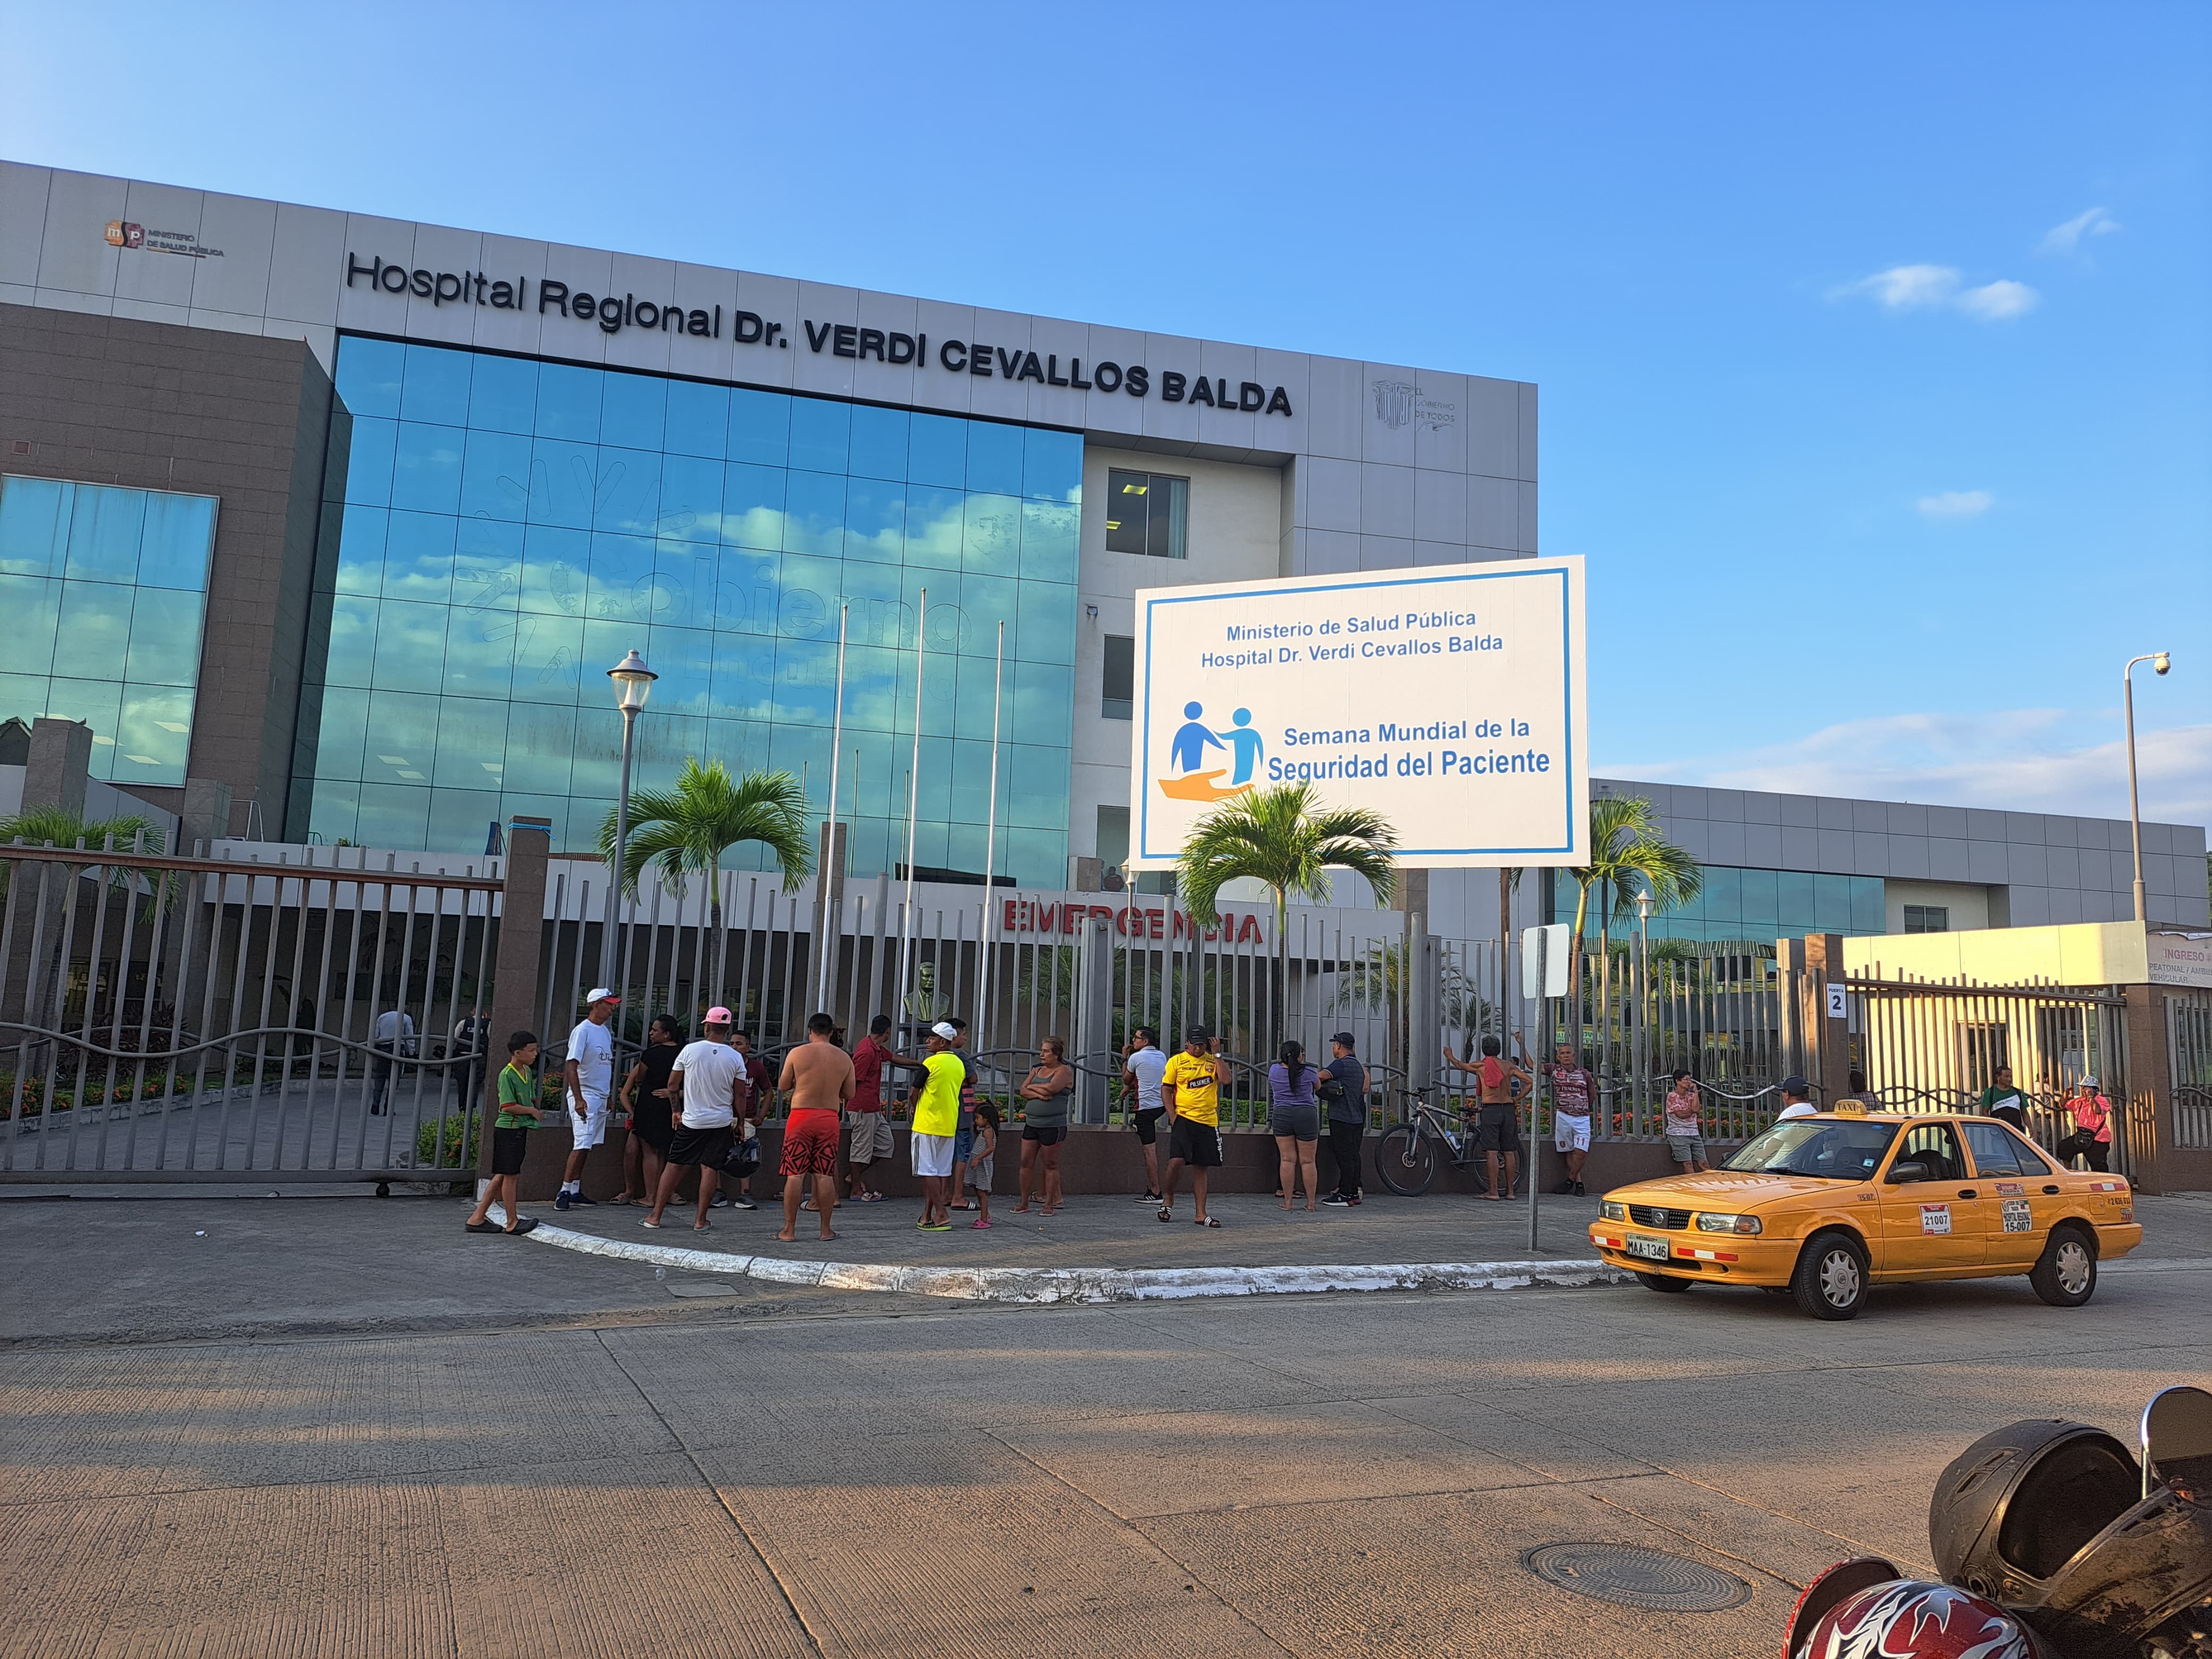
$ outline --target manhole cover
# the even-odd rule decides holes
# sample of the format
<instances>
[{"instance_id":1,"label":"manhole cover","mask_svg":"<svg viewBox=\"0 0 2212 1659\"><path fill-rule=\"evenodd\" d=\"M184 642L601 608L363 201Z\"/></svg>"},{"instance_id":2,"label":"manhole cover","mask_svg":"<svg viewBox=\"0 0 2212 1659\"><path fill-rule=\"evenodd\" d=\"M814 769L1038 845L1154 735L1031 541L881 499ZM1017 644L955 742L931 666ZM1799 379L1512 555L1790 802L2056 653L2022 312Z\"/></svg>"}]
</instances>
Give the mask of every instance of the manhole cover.
<instances>
[{"instance_id":1,"label":"manhole cover","mask_svg":"<svg viewBox=\"0 0 2212 1659\"><path fill-rule=\"evenodd\" d=\"M712 1279L696 1280L671 1279L665 1282L665 1288L671 1295L681 1297L734 1297L738 1294L738 1287L727 1282Z\"/></svg>"},{"instance_id":2,"label":"manhole cover","mask_svg":"<svg viewBox=\"0 0 2212 1659\"><path fill-rule=\"evenodd\" d=\"M1684 1612L1710 1612L1736 1607L1751 1597L1751 1587L1741 1580L1694 1560L1650 1549L1615 1544L1563 1542L1537 1547L1522 1553L1522 1564L1538 1577L1577 1594L1611 1602L1650 1609Z\"/></svg>"}]
</instances>

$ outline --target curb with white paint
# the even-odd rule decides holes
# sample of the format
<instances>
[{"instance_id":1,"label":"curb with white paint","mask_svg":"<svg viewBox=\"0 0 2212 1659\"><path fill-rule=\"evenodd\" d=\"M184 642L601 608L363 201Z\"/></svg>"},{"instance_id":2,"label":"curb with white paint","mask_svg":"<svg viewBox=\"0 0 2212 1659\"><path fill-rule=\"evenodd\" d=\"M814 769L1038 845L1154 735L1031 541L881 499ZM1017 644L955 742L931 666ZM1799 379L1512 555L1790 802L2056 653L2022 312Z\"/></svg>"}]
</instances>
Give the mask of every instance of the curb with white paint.
<instances>
[{"instance_id":1,"label":"curb with white paint","mask_svg":"<svg viewBox=\"0 0 2212 1659\"><path fill-rule=\"evenodd\" d=\"M955 1299L1012 1304L1106 1303L1267 1294L1423 1290L1509 1290L1536 1286L1575 1287L1627 1282L1631 1275L1597 1261L1155 1268L1152 1269L909 1267L794 1260L611 1239L543 1223L526 1237L557 1248L682 1270L825 1289L899 1292Z\"/></svg>"}]
</instances>

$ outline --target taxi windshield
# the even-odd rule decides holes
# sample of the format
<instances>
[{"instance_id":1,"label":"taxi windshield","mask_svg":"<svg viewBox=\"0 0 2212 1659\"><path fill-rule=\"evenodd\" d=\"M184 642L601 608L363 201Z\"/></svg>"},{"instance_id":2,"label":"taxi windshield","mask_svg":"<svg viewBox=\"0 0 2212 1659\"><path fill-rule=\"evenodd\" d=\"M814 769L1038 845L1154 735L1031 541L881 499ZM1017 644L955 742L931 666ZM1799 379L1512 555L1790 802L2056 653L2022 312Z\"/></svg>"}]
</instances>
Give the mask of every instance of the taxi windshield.
<instances>
[{"instance_id":1,"label":"taxi windshield","mask_svg":"<svg viewBox=\"0 0 2212 1659\"><path fill-rule=\"evenodd\" d=\"M1871 1121L1839 1121L1800 1119L1779 1123L1745 1146L1722 1167L1731 1170L1782 1174L1856 1182L1871 1179L1897 1133L1899 1125Z\"/></svg>"}]
</instances>

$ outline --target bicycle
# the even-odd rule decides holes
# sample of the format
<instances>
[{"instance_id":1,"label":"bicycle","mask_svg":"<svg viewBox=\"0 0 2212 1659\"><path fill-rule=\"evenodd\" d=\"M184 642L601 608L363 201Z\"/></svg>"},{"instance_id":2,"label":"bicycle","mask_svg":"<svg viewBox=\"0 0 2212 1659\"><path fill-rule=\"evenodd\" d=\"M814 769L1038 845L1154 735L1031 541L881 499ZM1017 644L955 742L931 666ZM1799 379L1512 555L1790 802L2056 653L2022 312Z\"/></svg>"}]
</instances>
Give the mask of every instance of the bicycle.
<instances>
[{"instance_id":1,"label":"bicycle","mask_svg":"<svg viewBox=\"0 0 2212 1659\"><path fill-rule=\"evenodd\" d=\"M1374 1162L1377 1176L1392 1194L1407 1198L1426 1193L1443 1164L1472 1173L1479 1194L1490 1190L1483 1154L1474 1149L1474 1129L1455 1112L1433 1104L1413 1094L1407 1120L1384 1132L1376 1147ZM1524 1194L1529 1176L1528 1158L1520 1158L1514 1191Z\"/></svg>"}]
</instances>

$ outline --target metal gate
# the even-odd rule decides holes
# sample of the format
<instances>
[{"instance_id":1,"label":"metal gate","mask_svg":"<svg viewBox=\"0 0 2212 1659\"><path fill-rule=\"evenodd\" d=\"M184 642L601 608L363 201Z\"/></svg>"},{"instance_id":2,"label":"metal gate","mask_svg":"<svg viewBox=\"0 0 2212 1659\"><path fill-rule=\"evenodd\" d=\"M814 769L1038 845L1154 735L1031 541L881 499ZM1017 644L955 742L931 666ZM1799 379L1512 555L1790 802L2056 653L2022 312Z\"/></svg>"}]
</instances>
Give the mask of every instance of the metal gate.
<instances>
[{"instance_id":1,"label":"metal gate","mask_svg":"<svg viewBox=\"0 0 2212 1659\"><path fill-rule=\"evenodd\" d=\"M9 1181L346 1181L468 1177L477 1160L470 1126L482 1079L480 1055L458 1036L488 995L497 939L498 860L458 875L399 869L397 857L309 848L273 860L191 859L145 852L142 838L128 849L0 847L0 1179Z\"/></svg>"},{"instance_id":2,"label":"metal gate","mask_svg":"<svg viewBox=\"0 0 2212 1659\"><path fill-rule=\"evenodd\" d=\"M1887 1109L1911 1113L1973 1111L2000 1067L2011 1070L2014 1085L2027 1099L2030 1136L2048 1149L2075 1127L2063 1103L2074 1083L2093 1075L2115 1109L2114 1168L2130 1172L2152 1130L2151 1103L2134 1101L2129 1085L2124 994L2113 988L2045 986L1985 987L1965 983L1850 977L1845 982L1850 1063Z\"/></svg>"},{"instance_id":3,"label":"metal gate","mask_svg":"<svg viewBox=\"0 0 2212 1659\"><path fill-rule=\"evenodd\" d=\"M2166 1000L2170 1081L2172 1109L2172 1146L2180 1150L2212 1151L2212 994L2196 992L2170 996Z\"/></svg>"}]
</instances>

